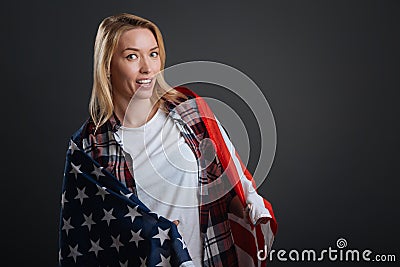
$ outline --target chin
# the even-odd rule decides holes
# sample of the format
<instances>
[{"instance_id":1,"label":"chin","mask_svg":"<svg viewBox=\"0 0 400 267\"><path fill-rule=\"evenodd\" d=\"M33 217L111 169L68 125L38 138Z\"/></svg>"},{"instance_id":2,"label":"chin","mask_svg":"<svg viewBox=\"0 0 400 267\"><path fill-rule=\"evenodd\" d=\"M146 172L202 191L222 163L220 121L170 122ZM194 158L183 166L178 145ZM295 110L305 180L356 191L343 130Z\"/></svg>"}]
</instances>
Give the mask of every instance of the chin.
<instances>
[{"instance_id":1,"label":"chin","mask_svg":"<svg viewBox=\"0 0 400 267\"><path fill-rule=\"evenodd\" d=\"M145 87L139 87L133 95L133 97L137 98L138 99L149 99L151 98L153 94L154 86L152 86L147 88Z\"/></svg>"}]
</instances>

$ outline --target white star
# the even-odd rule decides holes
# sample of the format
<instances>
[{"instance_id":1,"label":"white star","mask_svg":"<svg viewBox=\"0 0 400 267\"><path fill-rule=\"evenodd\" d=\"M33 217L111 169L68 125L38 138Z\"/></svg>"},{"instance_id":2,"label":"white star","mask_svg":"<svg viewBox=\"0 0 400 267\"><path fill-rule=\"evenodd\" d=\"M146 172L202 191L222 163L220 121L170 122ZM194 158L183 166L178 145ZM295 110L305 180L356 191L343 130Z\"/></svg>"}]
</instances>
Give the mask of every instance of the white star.
<instances>
[{"instance_id":1,"label":"white star","mask_svg":"<svg viewBox=\"0 0 400 267\"><path fill-rule=\"evenodd\" d=\"M161 258L161 262L156 265L157 266L170 266L169 259L171 257L166 258L161 254L160 253Z\"/></svg>"},{"instance_id":2,"label":"white star","mask_svg":"<svg viewBox=\"0 0 400 267\"><path fill-rule=\"evenodd\" d=\"M59 261L60 263L62 259L63 260L61 252L61 248L59 251Z\"/></svg>"},{"instance_id":3,"label":"white star","mask_svg":"<svg viewBox=\"0 0 400 267\"><path fill-rule=\"evenodd\" d=\"M71 140L70 143L69 149L71 149L71 155L73 155L73 153L75 150L79 150L78 146Z\"/></svg>"},{"instance_id":4,"label":"white star","mask_svg":"<svg viewBox=\"0 0 400 267\"><path fill-rule=\"evenodd\" d=\"M69 201L67 200L65 195L66 193L66 192L65 190L62 194L61 199L61 204L62 208L64 208L64 204Z\"/></svg>"},{"instance_id":5,"label":"white star","mask_svg":"<svg viewBox=\"0 0 400 267\"><path fill-rule=\"evenodd\" d=\"M134 208L130 208L132 207L128 206L129 212L123 217L131 217L131 219L132 223L133 223L135 216L141 215L137 212L137 206Z\"/></svg>"},{"instance_id":6,"label":"white star","mask_svg":"<svg viewBox=\"0 0 400 267\"><path fill-rule=\"evenodd\" d=\"M129 242L135 242L137 248L138 246L139 241L144 240L140 235L141 231L140 229L138 232L133 232L135 231L131 230L132 237L130 241L129 239Z\"/></svg>"},{"instance_id":7,"label":"white star","mask_svg":"<svg viewBox=\"0 0 400 267\"><path fill-rule=\"evenodd\" d=\"M78 243L74 248L71 246L69 246L70 250L70 254L67 256L70 257L72 256L73 257L75 262L76 262L76 260L77 256L81 256L82 255L79 251L78 253Z\"/></svg>"},{"instance_id":8,"label":"white star","mask_svg":"<svg viewBox=\"0 0 400 267\"><path fill-rule=\"evenodd\" d=\"M92 246L89 250L90 253L91 251L95 252L96 258L98 254L98 251L103 250L104 250L104 249L100 247L99 243L100 241L100 237L99 240L96 242L92 242L94 241L90 240Z\"/></svg>"},{"instance_id":9,"label":"white star","mask_svg":"<svg viewBox=\"0 0 400 267\"><path fill-rule=\"evenodd\" d=\"M73 173L74 174L76 179L77 179L77 175L80 173L82 173L80 170L81 165L76 166L71 162L72 169L71 170L69 173Z\"/></svg>"},{"instance_id":10,"label":"white star","mask_svg":"<svg viewBox=\"0 0 400 267\"><path fill-rule=\"evenodd\" d=\"M187 247L183 239L184 238L177 238L182 244L184 250L186 247Z\"/></svg>"},{"instance_id":11,"label":"white star","mask_svg":"<svg viewBox=\"0 0 400 267\"><path fill-rule=\"evenodd\" d=\"M159 226L158 229L159 227L159 233L156 235L152 237L155 238L159 238L160 240L161 246L162 246L165 240L165 239L169 239L168 233L170 229L168 227L166 230L162 230Z\"/></svg>"},{"instance_id":12,"label":"white star","mask_svg":"<svg viewBox=\"0 0 400 267\"><path fill-rule=\"evenodd\" d=\"M118 252L119 252L119 247L124 246L120 241L120 239L119 241L120 235L118 235L115 239L112 235L111 237L113 240L113 245L112 243L111 247L115 247Z\"/></svg>"},{"instance_id":13,"label":"white star","mask_svg":"<svg viewBox=\"0 0 400 267\"><path fill-rule=\"evenodd\" d=\"M94 170L90 173L96 175L96 176L98 180L100 176L105 176L102 172L101 170L104 168L102 166L98 167L94 164L93 163Z\"/></svg>"},{"instance_id":14,"label":"white star","mask_svg":"<svg viewBox=\"0 0 400 267\"><path fill-rule=\"evenodd\" d=\"M125 263L119 262L121 267L128 267L128 259Z\"/></svg>"},{"instance_id":15,"label":"white star","mask_svg":"<svg viewBox=\"0 0 400 267\"><path fill-rule=\"evenodd\" d=\"M66 230L66 234L68 235L68 231L71 229L75 229L74 228L70 223L71 218L70 218L67 220L66 221L63 217L63 225L62 230Z\"/></svg>"},{"instance_id":16,"label":"white star","mask_svg":"<svg viewBox=\"0 0 400 267\"><path fill-rule=\"evenodd\" d=\"M84 214L83 214L85 221L82 225L82 226L86 226L84 225L88 226L90 232L91 228L91 225L95 225L96 224L93 220L92 218L92 214L91 214L88 216L87 216Z\"/></svg>"},{"instance_id":17,"label":"white star","mask_svg":"<svg viewBox=\"0 0 400 267\"><path fill-rule=\"evenodd\" d=\"M98 189L98 193L97 191L96 195L100 195L102 198L104 202L105 196L105 195L110 194L110 193L106 191L106 187L101 187L96 184L96 185Z\"/></svg>"},{"instance_id":18,"label":"white star","mask_svg":"<svg viewBox=\"0 0 400 267\"><path fill-rule=\"evenodd\" d=\"M146 259L148 258L141 259L143 258L139 257L141 261L141 263L140 267L146 267Z\"/></svg>"},{"instance_id":19,"label":"white star","mask_svg":"<svg viewBox=\"0 0 400 267\"><path fill-rule=\"evenodd\" d=\"M111 220L113 219L117 219L112 215L113 209L112 207L110 211L108 211L104 209L103 210L105 215L104 216L102 219L102 220L106 220L109 226Z\"/></svg>"},{"instance_id":20,"label":"white star","mask_svg":"<svg viewBox=\"0 0 400 267\"><path fill-rule=\"evenodd\" d=\"M120 193L124 196L129 199L133 194L133 193L124 194L121 190Z\"/></svg>"},{"instance_id":21,"label":"white star","mask_svg":"<svg viewBox=\"0 0 400 267\"><path fill-rule=\"evenodd\" d=\"M77 189L78 193L76 197L73 199L79 199L82 205L83 202L84 197L85 198L89 198L85 193L85 191L86 187L84 187L81 191L78 187Z\"/></svg>"}]
</instances>

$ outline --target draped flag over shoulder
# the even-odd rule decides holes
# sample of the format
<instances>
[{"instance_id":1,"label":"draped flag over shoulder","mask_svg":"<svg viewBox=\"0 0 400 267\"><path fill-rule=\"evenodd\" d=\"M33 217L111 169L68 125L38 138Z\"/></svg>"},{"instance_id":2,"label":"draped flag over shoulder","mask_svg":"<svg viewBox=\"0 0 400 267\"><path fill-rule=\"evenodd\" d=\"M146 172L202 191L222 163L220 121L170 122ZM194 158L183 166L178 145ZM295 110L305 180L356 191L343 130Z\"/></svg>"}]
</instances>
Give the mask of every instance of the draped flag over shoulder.
<instances>
[{"instance_id":1,"label":"draped flag over shoulder","mask_svg":"<svg viewBox=\"0 0 400 267\"><path fill-rule=\"evenodd\" d=\"M64 178L62 190L60 225L60 245L59 258L60 266L183 266L193 266L185 244L173 223L162 217L150 212L128 189L106 170L101 167L86 154L71 140L69 149L67 153Z\"/></svg>"},{"instance_id":2,"label":"draped flag over shoulder","mask_svg":"<svg viewBox=\"0 0 400 267\"><path fill-rule=\"evenodd\" d=\"M248 222L229 213L230 223L231 227L239 263L239 266L244 266L248 267L255 266L266 266L265 256L270 252L274 238L277 232L277 222L271 205L266 199L262 199L262 203L269 213L264 215L269 218L267 223L255 226L248 224ZM246 207L246 195L243 188L244 184L243 179L249 180L255 192L256 190L256 185L252 176L240 159L238 154L233 147L228 137L224 133L224 129L220 126L211 110L204 99L185 87L176 87L177 90L196 99L197 106L210 138L216 146L216 153L229 179L234 186L235 191L244 207ZM261 255L261 260L257 257Z\"/></svg>"},{"instance_id":3,"label":"draped flag over shoulder","mask_svg":"<svg viewBox=\"0 0 400 267\"><path fill-rule=\"evenodd\" d=\"M59 266L194 266L184 241L179 233L175 224L149 210L131 190L135 182L128 170L122 150L114 138L112 130L117 120L111 118L109 124L101 128L96 135L93 122L88 121L71 138L67 152L62 189L59 239ZM176 116L190 131L182 133L186 141L199 160L199 146L203 138L210 138L216 146L216 158L206 171L199 171L199 181L207 185L208 174L220 181L225 181L226 177L243 206L250 205L250 223L226 211L231 191L223 196L218 196L218 191L201 197L215 199L212 203L201 202L199 219L204 243L203 266L238 266L249 267L266 265L266 260L258 260L259 252L269 253L277 230L277 223L270 203L256 193L256 186L251 175L243 164L223 128L219 123L206 103L203 99L185 87L175 87L194 101L186 101L174 111L170 110L171 117ZM255 221L261 217L267 218L267 223L254 226ZM224 172L223 177L219 177L220 171Z\"/></svg>"}]
</instances>

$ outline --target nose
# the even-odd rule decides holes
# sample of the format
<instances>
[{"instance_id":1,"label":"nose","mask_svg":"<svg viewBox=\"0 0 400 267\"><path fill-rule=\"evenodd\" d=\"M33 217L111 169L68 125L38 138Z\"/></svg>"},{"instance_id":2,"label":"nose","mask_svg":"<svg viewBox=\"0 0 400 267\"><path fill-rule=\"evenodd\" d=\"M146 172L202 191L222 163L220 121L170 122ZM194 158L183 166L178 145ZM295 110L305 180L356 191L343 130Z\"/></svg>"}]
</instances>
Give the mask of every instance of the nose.
<instances>
[{"instance_id":1,"label":"nose","mask_svg":"<svg viewBox=\"0 0 400 267\"><path fill-rule=\"evenodd\" d=\"M151 68L149 60L147 58L143 57L141 60L140 71L140 73L149 73L151 72Z\"/></svg>"}]
</instances>

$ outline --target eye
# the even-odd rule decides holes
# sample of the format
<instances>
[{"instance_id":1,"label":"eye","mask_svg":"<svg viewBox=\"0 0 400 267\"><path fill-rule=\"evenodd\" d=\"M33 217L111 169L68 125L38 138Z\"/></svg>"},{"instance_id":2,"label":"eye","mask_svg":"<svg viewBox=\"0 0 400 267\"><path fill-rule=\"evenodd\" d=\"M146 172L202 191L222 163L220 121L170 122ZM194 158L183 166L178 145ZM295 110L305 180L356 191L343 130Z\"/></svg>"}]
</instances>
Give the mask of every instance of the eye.
<instances>
[{"instance_id":1,"label":"eye","mask_svg":"<svg viewBox=\"0 0 400 267\"><path fill-rule=\"evenodd\" d=\"M158 56L158 52L153 52L149 55L152 57L157 57Z\"/></svg>"},{"instance_id":2,"label":"eye","mask_svg":"<svg viewBox=\"0 0 400 267\"><path fill-rule=\"evenodd\" d=\"M132 60L137 58L137 55L135 54L130 54L125 58Z\"/></svg>"}]
</instances>

